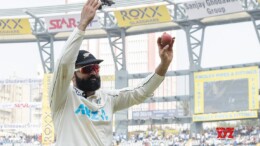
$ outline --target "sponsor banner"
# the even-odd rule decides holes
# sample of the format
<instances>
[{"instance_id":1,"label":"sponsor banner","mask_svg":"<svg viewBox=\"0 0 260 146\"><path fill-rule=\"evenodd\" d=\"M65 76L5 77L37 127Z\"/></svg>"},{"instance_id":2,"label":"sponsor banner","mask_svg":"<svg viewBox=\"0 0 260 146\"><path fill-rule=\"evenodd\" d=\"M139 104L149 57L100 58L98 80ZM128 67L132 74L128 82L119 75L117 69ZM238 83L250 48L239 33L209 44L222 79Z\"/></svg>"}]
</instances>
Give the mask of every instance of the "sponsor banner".
<instances>
[{"instance_id":1,"label":"sponsor banner","mask_svg":"<svg viewBox=\"0 0 260 146\"><path fill-rule=\"evenodd\" d=\"M0 80L0 84L28 84L39 83L37 84L42 83L42 79L6 79L4 80Z\"/></svg>"},{"instance_id":2,"label":"sponsor banner","mask_svg":"<svg viewBox=\"0 0 260 146\"><path fill-rule=\"evenodd\" d=\"M240 119L257 118L258 116L258 112L256 111L242 111L238 112L231 112L221 113L203 114L193 115L192 120L193 118L193 122L211 121L224 120L233 120Z\"/></svg>"},{"instance_id":3,"label":"sponsor banner","mask_svg":"<svg viewBox=\"0 0 260 146\"><path fill-rule=\"evenodd\" d=\"M23 103L0 103L0 109L5 109L20 108L40 108L42 107L42 103L40 102L29 102L25 103L25 102Z\"/></svg>"},{"instance_id":4,"label":"sponsor banner","mask_svg":"<svg viewBox=\"0 0 260 146\"><path fill-rule=\"evenodd\" d=\"M27 123L29 124L0 124L0 128L1 130L8 129L29 129L33 128L38 129L40 128L40 125L33 124Z\"/></svg>"},{"instance_id":5,"label":"sponsor banner","mask_svg":"<svg viewBox=\"0 0 260 146\"><path fill-rule=\"evenodd\" d=\"M12 19L0 19L0 35L14 35L27 34L31 34L31 29L30 25L29 20L28 18L18 19L19 18L16 18Z\"/></svg>"},{"instance_id":6,"label":"sponsor banner","mask_svg":"<svg viewBox=\"0 0 260 146\"><path fill-rule=\"evenodd\" d=\"M239 12L243 11L242 5L241 5L239 0L197 0L195 1L191 1L183 3L182 3L186 12L188 18L187 19L189 20L201 18L214 16L223 15L231 13Z\"/></svg>"},{"instance_id":7,"label":"sponsor banner","mask_svg":"<svg viewBox=\"0 0 260 146\"><path fill-rule=\"evenodd\" d=\"M179 110L175 109L170 109L168 110L157 110L141 111L133 111L132 114L132 119L136 120L137 119L149 119L153 118L155 119L168 118L172 118L176 116L183 115L183 110L177 109Z\"/></svg>"},{"instance_id":8,"label":"sponsor banner","mask_svg":"<svg viewBox=\"0 0 260 146\"><path fill-rule=\"evenodd\" d=\"M137 8L127 9L116 11L114 13L118 23L119 28L120 27L124 27L140 25L152 24L156 23L167 22L171 21L171 17L167 8L165 5L161 5L159 6L143 7Z\"/></svg>"},{"instance_id":9,"label":"sponsor banner","mask_svg":"<svg viewBox=\"0 0 260 146\"><path fill-rule=\"evenodd\" d=\"M43 90L42 107L42 144L46 144L46 145L54 143L54 127L51 115L51 111L49 105L49 98L48 94L49 86L52 75L53 74L46 74L44 75L43 86Z\"/></svg>"},{"instance_id":10,"label":"sponsor banner","mask_svg":"<svg viewBox=\"0 0 260 146\"><path fill-rule=\"evenodd\" d=\"M194 89L195 109L195 113L204 113L204 92L205 92L204 88L206 84L223 81L233 80L234 81L243 79L248 81L248 89L245 90L249 93L246 95L248 99L248 108L251 110L258 109L259 107L258 99L259 79L259 70L257 66L253 67L248 67L232 69L228 69L212 71L206 71L194 73ZM238 86L238 90L240 90ZM220 94L222 93L218 93L216 94ZM229 91L224 91L227 92Z\"/></svg>"},{"instance_id":11,"label":"sponsor banner","mask_svg":"<svg viewBox=\"0 0 260 146\"><path fill-rule=\"evenodd\" d=\"M101 76L101 80L104 81L115 81L115 76L113 75L103 75L105 76Z\"/></svg>"},{"instance_id":12,"label":"sponsor banner","mask_svg":"<svg viewBox=\"0 0 260 146\"><path fill-rule=\"evenodd\" d=\"M69 15L51 16L45 17L45 24L46 22L48 32L55 33L60 32L64 32L71 31L79 24L80 18L80 14L71 14ZM101 28L101 26L98 20L98 19L97 15L92 21L87 28L88 29L94 29Z\"/></svg>"}]
</instances>

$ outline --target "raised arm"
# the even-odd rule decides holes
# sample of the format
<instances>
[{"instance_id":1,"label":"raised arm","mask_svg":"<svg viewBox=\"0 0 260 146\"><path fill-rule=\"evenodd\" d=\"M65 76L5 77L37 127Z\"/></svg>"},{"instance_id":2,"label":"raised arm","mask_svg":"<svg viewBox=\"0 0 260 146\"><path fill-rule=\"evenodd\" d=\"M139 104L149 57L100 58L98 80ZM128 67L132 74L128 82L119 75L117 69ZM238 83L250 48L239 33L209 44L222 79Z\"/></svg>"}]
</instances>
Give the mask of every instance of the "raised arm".
<instances>
[{"instance_id":1,"label":"raised arm","mask_svg":"<svg viewBox=\"0 0 260 146\"><path fill-rule=\"evenodd\" d=\"M67 92L74 72L76 59L85 33L85 30L88 25L93 19L95 17L96 11L100 4L101 3L97 0L88 0L87 2L82 9L80 22L78 26L72 33L69 37L64 46L61 55L58 59L57 63L54 69L54 72L52 80L50 87L50 94L49 92L50 100L50 106L53 114L58 110L63 108L67 98L66 95Z\"/></svg>"},{"instance_id":2,"label":"raised arm","mask_svg":"<svg viewBox=\"0 0 260 146\"><path fill-rule=\"evenodd\" d=\"M157 68L156 67L155 73L156 73L161 76L164 76L166 73L171 62L173 58L173 46L175 39L176 38L172 38L172 39L171 43L163 47L163 45L161 43L161 38L160 36L157 40L158 50L159 48L159 54L161 61Z\"/></svg>"},{"instance_id":3,"label":"raised arm","mask_svg":"<svg viewBox=\"0 0 260 146\"><path fill-rule=\"evenodd\" d=\"M93 19L95 17L97 9L100 7L101 3L99 0L88 0L84 6L81 13L81 17L78 27L79 30L85 31L86 28Z\"/></svg>"},{"instance_id":4,"label":"raised arm","mask_svg":"<svg viewBox=\"0 0 260 146\"><path fill-rule=\"evenodd\" d=\"M116 92L113 99L112 98L114 105L114 112L124 109L136 104L139 104L145 101L148 97L153 96L153 93L159 86L164 79L164 77L172 60L173 56L173 49L172 49L174 42L174 38L173 38L171 43L163 47L163 45L159 42L161 42L161 38L159 37L157 41L158 46L159 50L159 54L161 61L157 68L156 67L155 73L145 78L143 82L138 86L135 88L130 89L130 88L123 89L119 91Z\"/></svg>"}]
</instances>

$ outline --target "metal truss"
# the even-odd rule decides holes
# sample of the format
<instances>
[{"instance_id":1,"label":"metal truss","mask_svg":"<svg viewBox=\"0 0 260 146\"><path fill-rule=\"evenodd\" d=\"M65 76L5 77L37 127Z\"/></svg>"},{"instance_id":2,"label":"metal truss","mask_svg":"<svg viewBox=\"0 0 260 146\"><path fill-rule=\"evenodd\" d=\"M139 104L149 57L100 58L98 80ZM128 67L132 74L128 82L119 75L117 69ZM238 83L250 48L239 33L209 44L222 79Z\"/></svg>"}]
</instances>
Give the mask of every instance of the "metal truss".
<instances>
[{"instance_id":1,"label":"metal truss","mask_svg":"<svg viewBox=\"0 0 260 146\"><path fill-rule=\"evenodd\" d=\"M117 71L122 70L126 70L126 66L125 51L125 30L123 29L114 29L112 30L107 30L108 37L111 50L115 65L115 70ZM113 37L114 36L116 37Z\"/></svg>"},{"instance_id":2,"label":"metal truss","mask_svg":"<svg viewBox=\"0 0 260 146\"><path fill-rule=\"evenodd\" d=\"M190 64L189 69L189 92L190 96L189 103L189 107L190 115L193 115L194 111L194 71L197 71L201 69L201 65L202 53L204 37L205 29L205 25L198 20L196 20L186 21L186 14L185 10L182 5L183 4L176 4L175 7L175 13L173 16L173 20L177 22L180 27L185 31L187 44L188 50L189 60ZM202 122L193 123L192 124L190 120L191 125L190 127L191 133L196 132L194 133L201 131L202 129Z\"/></svg>"},{"instance_id":3,"label":"metal truss","mask_svg":"<svg viewBox=\"0 0 260 146\"><path fill-rule=\"evenodd\" d=\"M101 10L102 13L100 14L98 14L99 20L100 18L100 23L103 27L104 28L107 30L111 29L112 28L117 28L117 25L115 21L116 21L115 16L114 17L113 12L105 11Z\"/></svg>"},{"instance_id":4,"label":"metal truss","mask_svg":"<svg viewBox=\"0 0 260 146\"><path fill-rule=\"evenodd\" d=\"M174 21L178 21L185 20L188 18L186 14L185 9L182 3L170 3L173 4L173 11L171 11L171 15Z\"/></svg>"},{"instance_id":5,"label":"metal truss","mask_svg":"<svg viewBox=\"0 0 260 146\"><path fill-rule=\"evenodd\" d=\"M187 44L189 57L190 65L190 69L192 70L196 70L201 68L201 62L203 46L204 37L205 27L203 24L198 21L191 21L194 23L188 23L190 24L184 23L180 23L180 24L185 32L186 34Z\"/></svg>"},{"instance_id":6,"label":"metal truss","mask_svg":"<svg viewBox=\"0 0 260 146\"><path fill-rule=\"evenodd\" d=\"M40 18L36 16L27 10L23 11L28 15L32 17L33 18L35 18L31 20L34 22L31 22L32 27L31 29L33 30L33 34L36 35L42 33L46 33L46 29L44 25L44 21Z\"/></svg>"},{"instance_id":7,"label":"metal truss","mask_svg":"<svg viewBox=\"0 0 260 146\"><path fill-rule=\"evenodd\" d=\"M101 20L101 25L106 29L108 37L111 50L115 65L115 70L118 71L122 70L126 70L126 66L125 51L125 40L126 34L125 29L121 29L117 27L117 25L115 21L115 17L111 14L113 12L104 12L103 20Z\"/></svg>"},{"instance_id":8,"label":"metal truss","mask_svg":"<svg viewBox=\"0 0 260 146\"><path fill-rule=\"evenodd\" d=\"M37 38L37 42L40 54L42 64L44 72L45 73L53 73L54 65L54 60L53 43L53 36L51 36L51 35L47 37L43 36L39 35L41 36L36 36Z\"/></svg>"},{"instance_id":9,"label":"metal truss","mask_svg":"<svg viewBox=\"0 0 260 146\"><path fill-rule=\"evenodd\" d=\"M259 42L260 44L260 21L258 19L260 18L260 14L254 11L251 11L247 13L251 16L251 20L253 24L255 31Z\"/></svg>"},{"instance_id":10,"label":"metal truss","mask_svg":"<svg viewBox=\"0 0 260 146\"><path fill-rule=\"evenodd\" d=\"M198 20L193 20L189 21L185 20L187 19L186 13L184 7L182 3L176 3L169 2L169 0L166 1L170 3L173 5L173 10L170 9L170 14L174 22L175 22L185 31L186 35L187 43L189 58L190 65L190 69L195 70L200 69L201 67L202 50L203 46L204 35L205 29L205 25Z\"/></svg>"},{"instance_id":11,"label":"metal truss","mask_svg":"<svg viewBox=\"0 0 260 146\"><path fill-rule=\"evenodd\" d=\"M242 4L242 7L246 10L248 10L257 9L259 5L260 4L256 1L258 0L240 0Z\"/></svg>"},{"instance_id":12,"label":"metal truss","mask_svg":"<svg viewBox=\"0 0 260 146\"><path fill-rule=\"evenodd\" d=\"M31 13L29 11L25 10L25 13L32 17L34 21L34 22L30 23L34 25L32 25L33 34L36 36L41 60L44 72L45 73L52 73L54 68L54 53L53 48L54 36L50 34L48 34L44 25L44 21Z\"/></svg>"},{"instance_id":13,"label":"metal truss","mask_svg":"<svg viewBox=\"0 0 260 146\"><path fill-rule=\"evenodd\" d=\"M115 68L115 76L116 74L115 85L116 89L118 89L129 86L128 85L128 77L127 79L128 74L126 70L126 66L125 47L125 40L126 34L124 29L117 28L117 25L116 25L114 16L109 13L110 12L105 12L104 15L104 23L102 24L106 29L108 36L108 38L114 62ZM127 138L128 136L128 124L129 123L125 122L128 118L128 110L126 109L127 110L122 110L115 113L115 131L116 135L122 135L120 134L126 135ZM116 27L117 29L114 28Z\"/></svg>"},{"instance_id":14,"label":"metal truss","mask_svg":"<svg viewBox=\"0 0 260 146\"><path fill-rule=\"evenodd\" d=\"M259 20L260 16L259 12L255 11L257 8L258 10L259 4L257 0L241 0L242 5L245 10L247 10L249 15L250 15L252 23L253 23L254 27L259 43L260 43L260 24Z\"/></svg>"}]
</instances>

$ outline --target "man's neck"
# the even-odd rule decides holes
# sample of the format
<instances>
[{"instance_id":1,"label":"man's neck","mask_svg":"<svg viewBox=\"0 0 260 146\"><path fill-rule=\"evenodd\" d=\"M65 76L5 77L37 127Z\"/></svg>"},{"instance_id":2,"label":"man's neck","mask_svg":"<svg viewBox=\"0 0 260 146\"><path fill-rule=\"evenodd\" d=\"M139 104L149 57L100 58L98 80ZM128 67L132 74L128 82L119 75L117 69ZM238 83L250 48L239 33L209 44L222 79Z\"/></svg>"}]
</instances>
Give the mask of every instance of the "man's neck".
<instances>
[{"instance_id":1,"label":"man's neck","mask_svg":"<svg viewBox=\"0 0 260 146\"><path fill-rule=\"evenodd\" d=\"M76 90L77 92L78 90L77 95L79 92L80 95L86 98L95 94L95 91L83 91L79 89L77 88L79 87L74 86Z\"/></svg>"},{"instance_id":2,"label":"man's neck","mask_svg":"<svg viewBox=\"0 0 260 146\"><path fill-rule=\"evenodd\" d=\"M86 96L85 98L86 98L95 94L95 91L87 91L85 92Z\"/></svg>"}]
</instances>

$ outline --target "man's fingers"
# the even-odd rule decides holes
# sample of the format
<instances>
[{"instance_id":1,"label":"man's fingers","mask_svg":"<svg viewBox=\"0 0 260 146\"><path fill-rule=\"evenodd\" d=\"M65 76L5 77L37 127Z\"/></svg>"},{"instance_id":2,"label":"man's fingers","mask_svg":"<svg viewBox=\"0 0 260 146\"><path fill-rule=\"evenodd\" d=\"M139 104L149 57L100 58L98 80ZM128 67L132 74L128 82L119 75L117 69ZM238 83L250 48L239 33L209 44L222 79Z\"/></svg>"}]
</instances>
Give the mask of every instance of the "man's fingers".
<instances>
[{"instance_id":1,"label":"man's fingers","mask_svg":"<svg viewBox=\"0 0 260 146\"><path fill-rule=\"evenodd\" d=\"M158 45L161 44L161 38L160 36L157 40L157 43Z\"/></svg>"},{"instance_id":2,"label":"man's fingers","mask_svg":"<svg viewBox=\"0 0 260 146\"><path fill-rule=\"evenodd\" d=\"M167 51L170 46L168 43L167 45L163 47L162 51L164 52Z\"/></svg>"},{"instance_id":3,"label":"man's fingers","mask_svg":"<svg viewBox=\"0 0 260 146\"><path fill-rule=\"evenodd\" d=\"M160 36L157 40L157 42L159 49L163 49L161 42L161 38Z\"/></svg>"},{"instance_id":4,"label":"man's fingers","mask_svg":"<svg viewBox=\"0 0 260 146\"><path fill-rule=\"evenodd\" d=\"M87 5L92 5L95 0L88 0Z\"/></svg>"},{"instance_id":5,"label":"man's fingers","mask_svg":"<svg viewBox=\"0 0 260 146\"><path fill-rule=\"evenodd\" d=\"M175 41L175 37L173 37L171 43L170 44L170 48L172 48Z\"/></svg>"},{"instance_id":6,"label":"man's fingers","mask_svg":"<svg viewBox=\"0 0 260 146\"><path fill-rule=\"evenodd\" d=\"M91 0L88 0L85 5L89 5Z\"/></svg>"},{"instance_id":7,"label":"man's fingers","mask_svg":"<svg viewBox=\"0 0 260 146\"><path fill-rule=\"evenodd\" d=\"M172 38L172 43L171 44L173 45L175 41L175 37Z\"/></svg>"},{"instance_id":8,"label":"man's fingers","mask_svg":"<svg viewBox=\"0 0 260 146\"><path fill-rule=\"evenodd\" d=\"M99 0L93 0L92 6L95 7L98 3Z\"/></svg>"},{"instance_id":9,"label":"man's fingers","mask_svg":"<svg viewBox=\"0 0 260 146\"><path fill-rule=\"evenodd\" d=\"M102 1L98 0L95 6L94 7L95 11L96 10L100 7L101 3L101 2Z\"/></svg>"},{"instance_id":10,"label":"man's fingers","mask_svg":"<svg viewBox=\"0 0 260 146\"><path fill-rule=\"evenodd\" d=\"M97 0L88 0L89 2L89 6L93 6L93 3Z\"/></svg>"}]
</instances>

